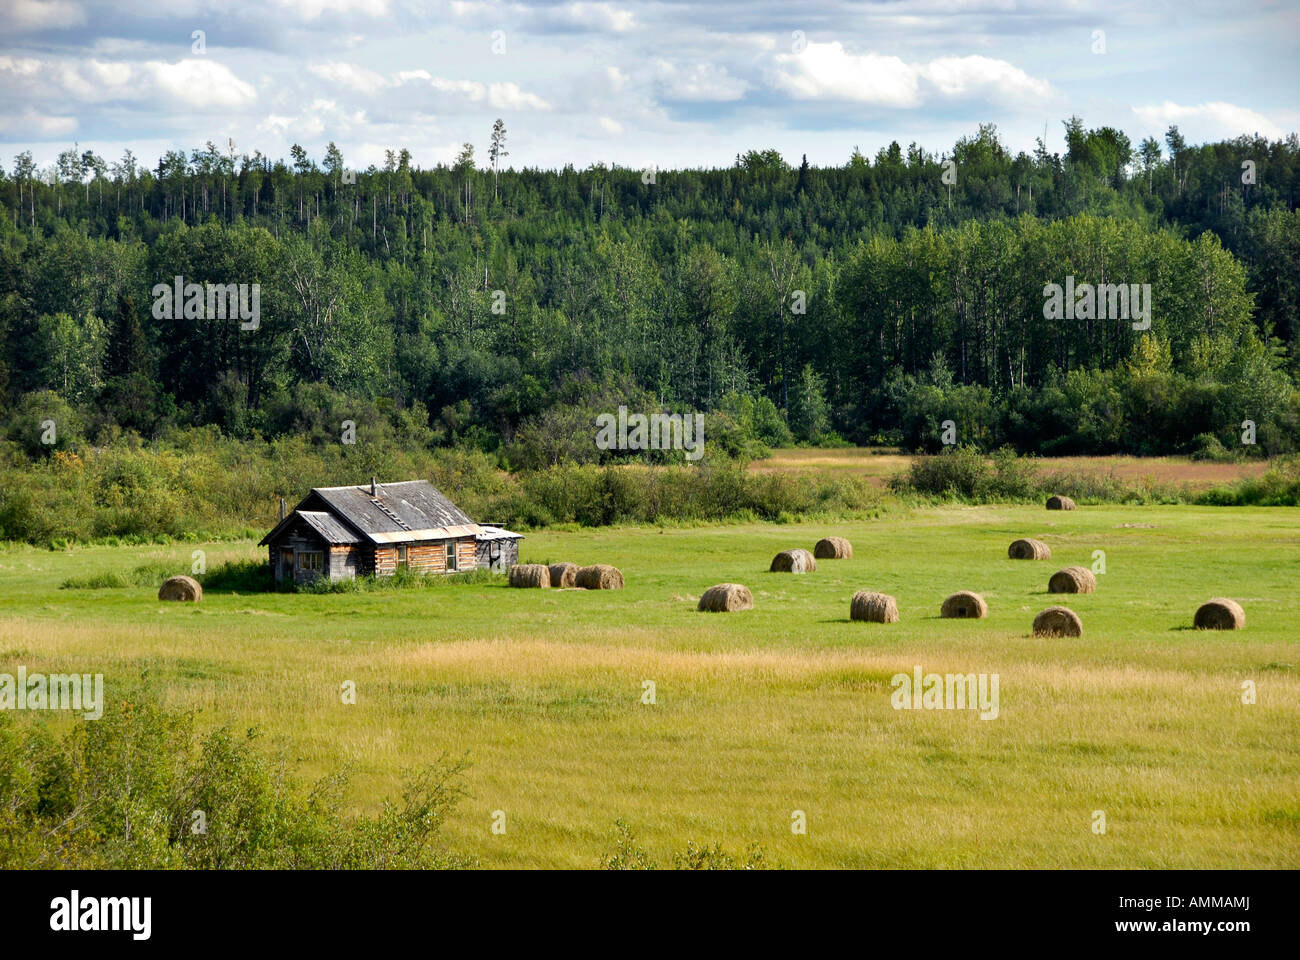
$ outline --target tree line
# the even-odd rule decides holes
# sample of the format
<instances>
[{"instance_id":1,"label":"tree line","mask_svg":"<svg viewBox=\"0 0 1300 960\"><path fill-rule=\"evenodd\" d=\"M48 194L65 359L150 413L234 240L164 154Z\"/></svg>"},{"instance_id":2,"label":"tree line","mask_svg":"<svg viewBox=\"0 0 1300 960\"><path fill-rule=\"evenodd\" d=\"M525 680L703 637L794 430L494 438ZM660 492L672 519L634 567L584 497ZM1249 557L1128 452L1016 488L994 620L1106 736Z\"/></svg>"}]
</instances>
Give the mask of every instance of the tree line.
<instances>
[{"instance_id":1,"label":"tree line","mask_svg":"<svg viewBox=\"0 0 1300 960\"><path fill-rule=\"evenodd\" d=\"M215 147L167 153L151 168L128 152L115 164L73 147L42 171L23 153L0 183L0 395L8 441L35 457L66 445L214 425L235 438L307 434L338 443L342 421L412 423L433 445L472 444L513 465L600 459L586 415L629 400L656 408L716 412L732 453L778 442L892 442L933 449L951 420L961 443L1034 452L1213 452L1235 447L1249 419L1265 452L1288 452L1300 439L1297 393L1300 142L1253 137L1191 147L1174 127L1135 146L1120 132L1068 119L1065 153L1009 153L990 124L940 154L892 143L870 160L856 150L842 167L793 166L773 150L751 150L721 170L509 169L505 123L495 124L483 167L467 143L454 163L420 170L406 151L389 151L384 165L352 170L332 143L319 164L295 145L287 162ZM1044 315L1044 287L1072 283L1151 285L1149 326L1085 315L1069 321ZM157 315L155 286L183 282L259 284L261 313L256 329L199 311ZM54 420L54 441L38 427Z\"/></svg>"}]
</instances>

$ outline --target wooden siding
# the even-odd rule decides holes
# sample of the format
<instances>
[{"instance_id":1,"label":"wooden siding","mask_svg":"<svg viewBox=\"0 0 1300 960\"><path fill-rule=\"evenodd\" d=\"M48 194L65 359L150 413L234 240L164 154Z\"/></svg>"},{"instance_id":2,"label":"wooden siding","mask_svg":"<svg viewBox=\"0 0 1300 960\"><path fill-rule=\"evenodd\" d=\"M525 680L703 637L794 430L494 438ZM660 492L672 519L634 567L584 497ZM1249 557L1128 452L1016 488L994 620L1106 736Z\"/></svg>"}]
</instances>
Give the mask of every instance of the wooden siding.
<instances>
[{"instance_id":1,"label":"wooden siding","mask_svg":"<svg viewBox=\"0 0 1300 960\"><path fill-rule=\"evenodd\" d=\"M354 579L360 571L362 566L361 552L355 547L351 545L331 545L329 554L328 571L331 581Z\"/></svg>"},{"instance_id":2,"label":"wooden siding","mask_svg":"<svg viewBox=\"0 0 1300 960\"><path fill-rule=\"evenodd\" d=\"M490 568L502 572L508 571L509 567L518 563L519 540L511 538L481 541L476 543L477 560L477 566L481 568Z\"/></svg>"},{"instance_id":3,"label":"wooden siding","mask_svg":"<svg viewBox=\"0 0 1300 960\"><path fill-rule=\"evenodd\" d=\"M367 545L326 545L308 524L302 522L291 525L267 548L274 577L278 583L286 579L281 557L286 550L293 551L294 565L290 576L294 582L305 583L319 576L327 576L334 581L354 578L362 575L391 576L396 572L398 565L398 545L388 545L371 548ZM417 542L406 545L407 567L414 574L447 574L446 553L447 540ZM470 536L456 539L457 571L473 570L479 566L476 538ZM298 556L305 551L322 553L322 569L318 575L315 571L299 569Z\"/></svg>"},{"instance_id":4,"label":"wooden siding","mask_svg":"<svg viewBox=\"0 0 1300 960\"><path fill-rule=\"evenodd\" d=\"M412 573L425 574L440 574L448 572L446 561L446 540L416 542L406 545L407 567ZM394 574L398 567L399 550L397 544L374 548L373 568L376 576L389 576ZM476 569L477 565L476 541L474 537L456 539L457 572Z\"/></svg>"},{"instance_id":5,"label":"wooden siding","mask_svg":"<svg viewBox=\"0 0 1300 960\"><path fill-rule=\"evenodd\" d=\"M328 574L334 579L329 560L331 549L311 526L300 520L285 529L274 543L268 545L269 554L273 575L278 583L290 578L296 583L306 583ZM305 553L318 553L322 555L322 563L320 572L301 569L299 557ZM291 570L286 570L281 560L286 551L292 551L293 565Z\"/></svg>"}]
</instances>

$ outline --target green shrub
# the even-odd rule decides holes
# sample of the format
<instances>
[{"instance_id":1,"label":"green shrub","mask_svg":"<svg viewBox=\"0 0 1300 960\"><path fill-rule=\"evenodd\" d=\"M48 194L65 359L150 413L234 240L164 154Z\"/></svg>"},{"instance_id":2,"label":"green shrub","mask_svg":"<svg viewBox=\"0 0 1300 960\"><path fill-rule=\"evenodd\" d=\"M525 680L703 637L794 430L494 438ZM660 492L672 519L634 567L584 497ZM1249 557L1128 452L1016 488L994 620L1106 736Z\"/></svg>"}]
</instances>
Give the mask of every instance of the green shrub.
<instances>
[{"instance_id":1,"label":"green shrub","mask_svg":"<svg viewBox=\"0 0 1300 960\"><path fill-rule=\"evenodd\" d=\"M1055 493L1067 496L1082 502L1140 503L1157 502L1180 502L1185 498L1182 490L1170 484L1161 485L1148 481L1127 481L1113 474L1102 475L1089 472L1044 472L1033 458L1018 457L1010 448L1003 448L988 459L971 448L955 448L942 454L915 458L907 472L891 478L890 485L896 493L917 495L932 500L955 500L972 503L1027 502Z\"/></svg>"},{"instance_id":2,"label":"green shrub","mask_svg":"<svg viewBox=\"0 0 1300 960\"><path fill-rule=\"evenodd\" d=\"M505 582L505 575L496 573L488 569L479 569L449 574L423 574L404 569L397 570L394 574L386 576L368 575L337 581L320 578L297 586L297 592L317 594L366 592L388 590L417 589L434 589L443 587L463 585L481 585Z\"/></svg>"},{"instance_id":3,"label":"green shrub","mask_svg":"<svg viewBox=\"0 0 1300 960\"><path fill-rule=\"evenodd\" d=\"M116 571L110 571L104 573L81 577L72 577L64 580L60 585L60 589L118 589L132 586L132 581Z\"/></svg>"},{"instance_id":4,"label":"green shrub","mask_svg":"<svg viewBox=\"0 0 1300 960\"><path fill-rule=\"evenodd\" d=\"M1278 459L1260 478L1247 478L1232 486L1214 488L1197 498L1197 503L1226 506L1300 506L1300 454Z\"/></svg>"},{"instance_id":5,"label":"green shrub","mask_svg":"<svg viewBox=\"0 0 1300 960\"><path fill-rule=\"evenodd\" d=\"M135 586L159 587L168 577L187 572L179 569L180 564L174 566L158 562L139 565L127 576L115 570L88 576L67 578L61 585L61 589L95 589L124 588Z\"/></svg>"},{"instance_id":6,"label":"green shrub","mask_svg":"<svg viewBox=\"0 0 1300 960\"><path fill-rule=\"evenodd\" d=\"M164 710L146 683L106 706L101 720L80 721L60 740L38 722L0 714L0 869L437 869L473 866L474 861L441 848L438 833L464 794L464 760L447 760L407 774L401 801L387 801L375 818L348 818L342 814L347 772L337 773L304 790L293 782L283 764L258 749L256 732L224 726L199 736L191 715Z\"/></svg>"},{"instance_id":7,"label":"green shrub","mask_svg":"<svg viewBox=\"0 0 1300 960\"><path fill-rule=\"evenodd\" d=\"M1196 460L1220 462L1232 459L1230 453L1216 435L1209 433L1204 433L1196 436L1193 440L1193 446L1191 454L1192 459Z\"/></svg>"},{"instance_id":8,"label":"green shrub","mask_svg":"<svg viewBox=\"0 0 1300 960\"><path fill-rule=\"evenodd\" d=\"M264 592L274 590L276 586L268 560L238 560L224 563L197 578L205 591L243 593Z\"/></svg>"},{"instance_id":9,"label":"green shrub","mask_svg":"<svg viewBox=\"0 0 1300 960\"><path fill-rule=\"evenodd\" d=\"M759 870L769 868L761 846L752 843L744 855L738 857L729 853L719 843L701 844L689 839L685 850L671 853L671 868L677 870ZM608 870L659 870L657 862L639 844L633 831L623 819L619 818L614 823L613 847L601 857L600 866Z\"/></svg>"},{"instance_id":10,"label":"green shrub","mask_svg":"<svg viewBox=\"0 0 1300 960\"><path fill-rule=\"evenodd\" d=\"M993 475L993 470L983 454L970 447L949 448L939 455L914 458L907 473L891 479L891 487L899 492L913 492L934 497L974 500L985 492Z\"/></svg>"}]
</instances>

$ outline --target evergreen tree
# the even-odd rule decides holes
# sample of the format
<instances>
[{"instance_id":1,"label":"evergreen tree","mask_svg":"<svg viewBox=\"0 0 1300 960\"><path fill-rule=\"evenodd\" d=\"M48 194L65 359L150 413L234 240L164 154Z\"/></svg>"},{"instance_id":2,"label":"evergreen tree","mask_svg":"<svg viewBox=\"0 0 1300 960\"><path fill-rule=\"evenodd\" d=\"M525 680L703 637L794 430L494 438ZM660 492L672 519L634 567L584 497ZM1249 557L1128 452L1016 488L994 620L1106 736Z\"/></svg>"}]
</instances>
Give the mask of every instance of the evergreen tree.
<instances>
[{"instance_id":1,"label":"evergreen tree","mask_svg":"<svg viewBox=\"0 0 1300 960\"><path fill-rule=\"evenodd\" d=\"M135 373L152 374L151 365L147 339L136 312L133 296L129 292L119 295L117 309L109 332L104 362L105 377L127 377Z\"/></svg>"}]
</instances>

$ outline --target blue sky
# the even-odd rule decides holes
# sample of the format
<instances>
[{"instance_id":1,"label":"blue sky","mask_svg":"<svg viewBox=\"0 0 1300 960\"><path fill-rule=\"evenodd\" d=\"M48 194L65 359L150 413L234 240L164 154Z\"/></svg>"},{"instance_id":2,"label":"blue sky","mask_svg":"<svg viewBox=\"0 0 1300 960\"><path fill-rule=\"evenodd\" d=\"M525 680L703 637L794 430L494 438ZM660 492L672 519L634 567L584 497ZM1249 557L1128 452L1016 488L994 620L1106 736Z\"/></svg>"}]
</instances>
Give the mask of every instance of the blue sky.
<instances>
[{"instance_id":1,"label":"blue sky","mask_svg":"<svg viewBox=\"0 0 1300 960\"><path fill-rule=\"evenodd\" d=\"M0 161L29 148L43 166L75 141L113 161L128 147L149 165L166 149L193 149L210 139L222 149L287 157L290 143L300 143L319 161L327 142L336 141L351 167L383 162L384 149L407 147L420 167L451 161L462 142L471 141L482 162L493 120L506 121L511 167L604 164L663 168L725 166L746 149L775 147L792 163L843 164L856 144L870 156L893 139L941 154L981 122L994 122L1012 150L1030 150L1046 128L1048 149L1062 151L1062 119L1078 113L1088 126L1115 125L1137 142L1176 123L1191 142L1257 133L1276 139L1300 129L1300 4L1265 0L1086 3L1057 0L1011 0L651 2L409 2L405 0L115 0L0 0ZM204 31L205 51L194 52L196 30Z\"/></svg>"}]
</instances>

